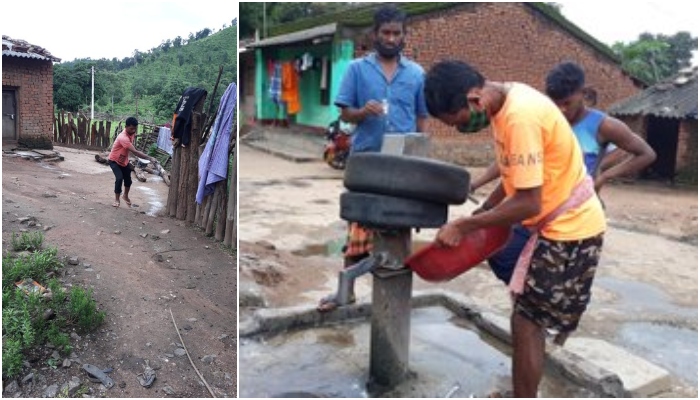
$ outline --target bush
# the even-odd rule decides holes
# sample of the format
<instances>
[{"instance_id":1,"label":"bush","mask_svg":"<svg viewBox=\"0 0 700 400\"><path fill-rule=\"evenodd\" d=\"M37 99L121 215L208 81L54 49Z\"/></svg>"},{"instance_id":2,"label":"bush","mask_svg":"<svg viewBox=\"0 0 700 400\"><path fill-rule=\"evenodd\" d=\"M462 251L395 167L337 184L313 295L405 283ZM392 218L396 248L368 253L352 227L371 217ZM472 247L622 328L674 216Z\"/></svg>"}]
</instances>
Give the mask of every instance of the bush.
<instances>
[{"instance_id":1,"label":"bush","mask_svg":"<svg viewBox=\"0 0 700 400\"><path fill-rule=\"evenodd\" d=\"M59 330L58 326L52 325L49 329L46 334L47 340L51 343L64 355L70 353L73 347L70 344L70 338L68 334L64 333Z\"/></svg>"},{"instance_id":2,"label":"bush","mask_svg":"<svg viewBox=\"0 0 700 400\"><path fill-rule=\"evenodd\" d=\"M45 284L51 292L50 300L37 291L27 293L22 289L16 287L15 282L24 279L43 283L47 281L47 273L63 266L57 257L57 249L51 248L18 258L6 257L2 261L2 339L2 369L3 377L11 378L21 374L24 352L35 346L50 342L63 354L69 353L72 349L69 335L63 331L69 323L76 325L79 330L86 331L94 329L103 322L106 313L97 311L96 304L92 297L92 292L75 287L71 290L69 300L65 290L55 278ZM55 318L47 320L43 316L52 309Z\"/></svg>"},{"instance_id":3,"label":"bush","mask_svg":"<svg viewBox=\"0 0 700 400\"><path fill-rule=\"evenodd\" d=\"M19 237L13 231L12 235L11 240L12 247L14 251L35 251L40 249L44 238L42 232L23 232Z\"/></svg>"},{"instance_id":4,"label":"bush","mask_svg":"<svg viewBox=\"0 0 700 400\"><path fill-rule=\"evenodd\" d=\"M50 248L33 254L27 257L12 258L8 256L3 259L2 266L2 284L3 290L6 288L14 287L14 283L24 279L31 280L35 280L38 282L45 282L47 278L47 273L51 271L57 271L62 265L56 256L57 252L56 248Z\"/></svg>"},{"instance_id":5,"label":"bush","mask_svg":"<svg viewBox=\"0 0 700 400\"><path fill-rule=\"evenodd\" d=\"M86 292L84 289L77 287L72 287L70 294L70 301L68 307L68 320L77 326L80 331L89 331L94 329L102 323L104 319L105 313L101 311L97 311L95 302L92 298L92 289Z\"/></svg>"},{"instance_id":6,"label":"bush","mask_svg":"<svg viewBox=\"0 0 700 400\"><path fill-rule=\"evenodd\" d=\"M23 358L21 345L18 340L10 339L3 339L2 348L2 375L11 378L17 376L21 371L23 364ZM3 319L3 325L4 323L4 317Z\"/></svg>"}]
</instances>

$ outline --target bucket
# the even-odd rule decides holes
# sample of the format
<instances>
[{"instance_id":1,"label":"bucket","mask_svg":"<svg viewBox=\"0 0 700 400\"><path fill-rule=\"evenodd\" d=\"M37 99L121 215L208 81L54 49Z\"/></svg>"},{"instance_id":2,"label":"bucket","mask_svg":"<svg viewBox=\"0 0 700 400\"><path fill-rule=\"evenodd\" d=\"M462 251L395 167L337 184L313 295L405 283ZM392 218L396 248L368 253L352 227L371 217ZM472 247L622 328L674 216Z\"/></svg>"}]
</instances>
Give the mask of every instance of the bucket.
<instances>
[{"instance_id":1,"label":"bucket","mask_svg":"<svg viewBox=\"0 0 700 400\"><path fill-rule=\"evenodd\" d=\"M432 282L441 282L450 280L469 270L492 256L507 244L511 235L511 227L493 226L473 231L463 237L459 245L454 247L445 247L432 243L408 257L405 264L423 279Z\"/></svg>"}]
</instances>

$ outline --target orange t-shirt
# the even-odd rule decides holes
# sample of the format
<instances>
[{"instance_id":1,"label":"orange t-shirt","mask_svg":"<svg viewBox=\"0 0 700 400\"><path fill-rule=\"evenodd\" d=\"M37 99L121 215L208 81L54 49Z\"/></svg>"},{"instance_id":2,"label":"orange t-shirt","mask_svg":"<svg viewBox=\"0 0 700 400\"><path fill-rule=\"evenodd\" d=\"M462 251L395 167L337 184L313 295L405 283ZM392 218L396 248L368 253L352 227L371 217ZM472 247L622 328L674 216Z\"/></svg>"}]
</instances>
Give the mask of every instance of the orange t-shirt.
<instances>
[{"instance_id":1,"label":"orange t-shirt","mask_svg":"<svg viewBox=\"0 0 700 400\"><path fill-rule=\"evenodd\" d=\"M497 159L506 196L510 197L519 189L527 189L540 186L542 195L541 213L522 222L526 226L533 226L567 200L578 183L586 177L586 171L580 147L570 125L558 108L549 98L529 86L515 83L511 88L501 109L492 119L492 124L496 146ZM542 229L541 235L549 239L566 241L584 239L601 233L607 228L602 206L597 196L593 196L579 207L565 212Z\"/></svg>"},{"instance_id":2,"label":"orange t-shirt","mask_svg":"<svg viewBox=\"0 0 700 400\"><path fill-rule=\"evenodd\" d=\"M111 151L109 155L108 160L115 161L119 166L125 167L128 163L128 158L129 152L128 145L133 144L136 134L129 138L129 136L124 129L116 138Z\"/></svg>"}]
</instances>

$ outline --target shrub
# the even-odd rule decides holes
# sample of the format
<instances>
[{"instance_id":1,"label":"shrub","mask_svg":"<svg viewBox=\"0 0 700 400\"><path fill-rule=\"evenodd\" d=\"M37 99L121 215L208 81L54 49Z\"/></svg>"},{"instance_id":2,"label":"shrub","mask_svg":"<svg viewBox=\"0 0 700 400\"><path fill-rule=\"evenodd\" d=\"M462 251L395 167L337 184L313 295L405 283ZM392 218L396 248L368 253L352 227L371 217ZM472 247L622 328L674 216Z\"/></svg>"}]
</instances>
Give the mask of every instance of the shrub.
<instances>
[{"instance_id":1,"label":"shrub","mask_svg":"<svg viewBox=\"0 0 700 400\"><path fill-rule=\"evenodd\" d=\"M13 286L15 282L25 279L35 280L38 282L42 282L46 281L48 271L57 271L62 265L56 257L57 251L54 247L33 254L27 257L12 258L8 256L3 259L2 266L2 281L3 289Z\"/></svg>"},{"instance_id":2,"label":"shrub","mask_svg":"<svg viewBox=\"0 0 700 400\"><path fill-rule=\"evenodd\" d=\"M42 232L22 232L19 236L13 231L11 239L11 244L14 251L35 251L40 249L44 239Z\"/></svg>"},{"instance_id":3,"label":"shrub","mask_svg":"<svg viewBox=\"0 0 700 400\"><path fill-rule=\"evenodd\" d=\"M23 357L21 345L19 341L12 339L3 339L2 348L2 375L11 378L17 376L21 371L23 364Z\"/></svg>"},{"instance_id":4,"label":"shrub","mask_svg":"<svg viewBox=\"0 0 700 400\"><path fill-rule=\"evenodd\" d=\"M70 322L75 324L82 331L89 331L94 329L102 323L104 319L105 313L101 311L97 311L95 302L92 298L92 288L86 292L84 289L77 287L72 287L70 294L70 301L68 307L68 318Z\"/></svg>"}]
</instances>

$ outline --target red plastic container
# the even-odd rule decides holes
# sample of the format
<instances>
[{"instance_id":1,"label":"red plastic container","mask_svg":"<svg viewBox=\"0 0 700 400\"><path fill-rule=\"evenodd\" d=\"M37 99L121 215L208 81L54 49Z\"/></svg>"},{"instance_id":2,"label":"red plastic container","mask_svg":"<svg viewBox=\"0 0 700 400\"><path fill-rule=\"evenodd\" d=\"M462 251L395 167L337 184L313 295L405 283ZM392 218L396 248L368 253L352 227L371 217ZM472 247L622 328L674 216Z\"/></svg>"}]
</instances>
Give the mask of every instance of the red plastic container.
<instances>
[{"instance_id":1,"label":"red plastic container","mask_svg":"<svg viewBox=\"0 0 700 400\"><path fill-rule=\"evenodd\" d=\"M511 227L494 226L473 231L464 237L457 247L442 247L433 243L409 256L404 263L426 281L437 282L449 281L479 264L493 255L507 243L511 235Z\"/></svg>"}]
</instances>

